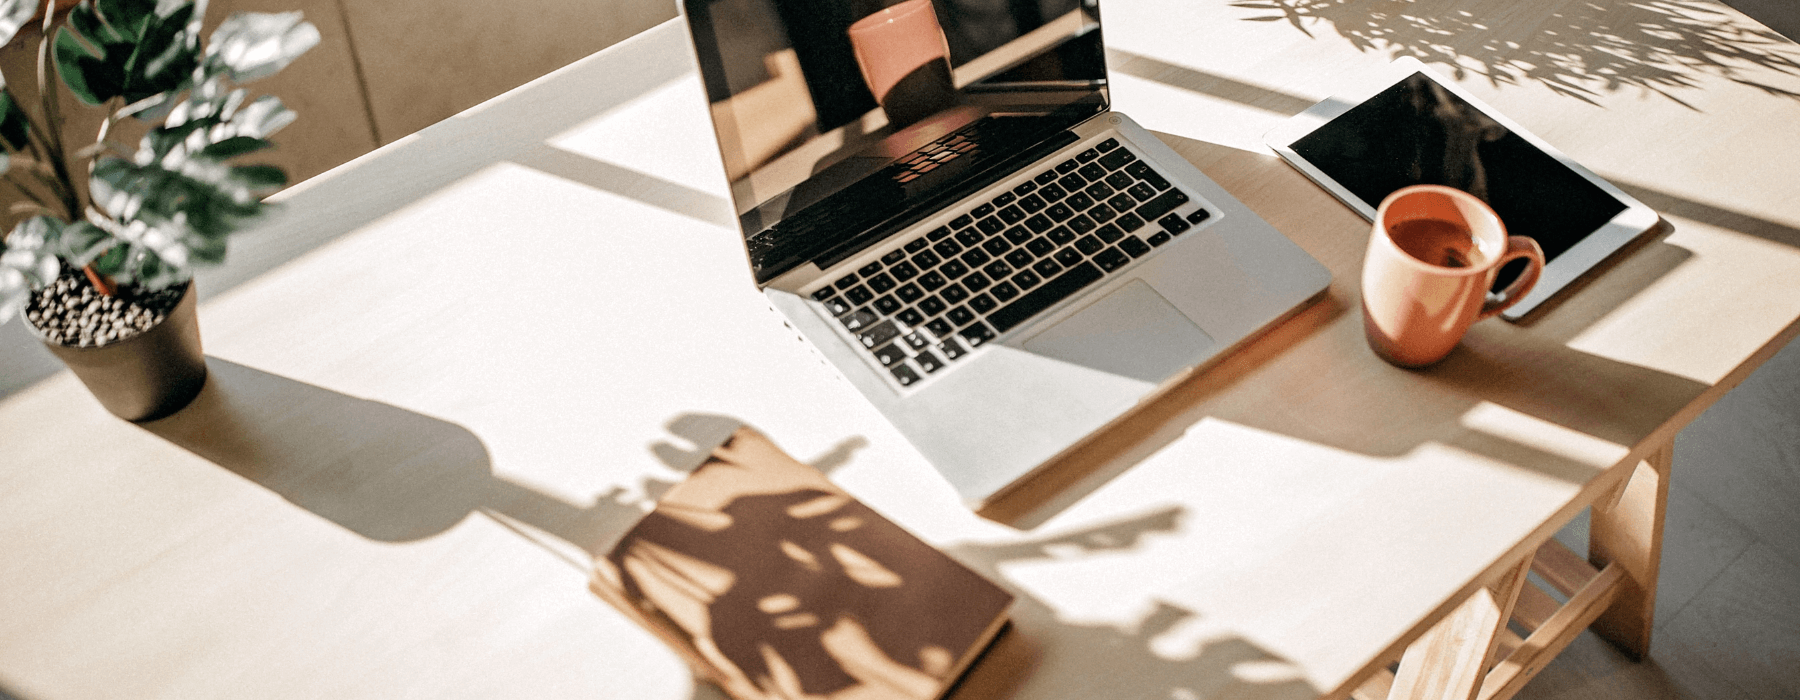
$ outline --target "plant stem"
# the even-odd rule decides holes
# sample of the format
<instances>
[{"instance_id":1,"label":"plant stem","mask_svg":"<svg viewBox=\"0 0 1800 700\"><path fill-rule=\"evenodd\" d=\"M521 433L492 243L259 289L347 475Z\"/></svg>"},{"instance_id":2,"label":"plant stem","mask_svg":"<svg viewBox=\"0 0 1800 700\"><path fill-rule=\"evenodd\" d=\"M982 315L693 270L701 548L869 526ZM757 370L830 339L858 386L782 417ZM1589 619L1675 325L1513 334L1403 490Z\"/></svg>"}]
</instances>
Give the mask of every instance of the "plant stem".
<instances>
[{"instance_id":1,"label":"plant stem","mask_svg":"<svg viewBox=\"0 0 1800 700\"><path fill-rule=\"evenodd\" d=\"M98 273L90 263L82 268L83 272L90 282L101 295L108 297L116 296L117 286L108 276Z\"/></svg>"},{"instance_id":2,"label":"plant stem","mask_svg":"<svg viewBox=\"0 0 1800 700\"><path fill-rule=\"evenodd\" d=\"M51 128L44 130L48 159L63 187L58 187L61 200L68 214L68 220L73 222L80 216L81 206L75 191L75 183L68 170L60 129L62 122L55 85L50 78L50 54L52 49L55 5L54 0L46 0L43 33L40 43L37 70L37 76L45 120Z\"/></svg>"}]
</instances>

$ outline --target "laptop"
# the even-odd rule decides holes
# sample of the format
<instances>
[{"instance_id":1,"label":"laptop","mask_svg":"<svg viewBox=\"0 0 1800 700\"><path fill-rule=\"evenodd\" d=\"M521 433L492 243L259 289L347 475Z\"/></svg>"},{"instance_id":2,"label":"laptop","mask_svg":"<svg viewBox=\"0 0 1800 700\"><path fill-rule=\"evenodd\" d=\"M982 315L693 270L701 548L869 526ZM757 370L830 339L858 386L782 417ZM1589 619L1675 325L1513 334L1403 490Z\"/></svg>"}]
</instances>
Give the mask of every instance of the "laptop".
<instances>
[{"instance_id":1,"label":"laptop","mask_svg":"<svg viewBox=\"0 0 1800 700\"><path fill-rule=\"evenodd\" d=\"M682 0L753 279L792 328L890 421L974 508L995 500L1130 411L1321 296L1331 279L1324 267L1110 103L1098 0L1040 0L1002 3L958 0Z\"/></svg>"}]
</instances>

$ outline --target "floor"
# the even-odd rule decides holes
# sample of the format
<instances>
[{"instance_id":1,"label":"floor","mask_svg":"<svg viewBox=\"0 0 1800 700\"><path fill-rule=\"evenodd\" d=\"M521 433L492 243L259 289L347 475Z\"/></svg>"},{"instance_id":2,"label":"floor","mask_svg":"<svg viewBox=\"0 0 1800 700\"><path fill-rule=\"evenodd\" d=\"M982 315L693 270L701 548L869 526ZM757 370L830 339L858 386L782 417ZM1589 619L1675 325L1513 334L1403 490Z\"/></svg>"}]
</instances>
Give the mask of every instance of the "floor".
<instances>
[{"instance_id":1,"label":"floor","mask_svg":"<svg viewBox=\"0 0 1800 700\"><path fill-rule=\"evenodd\" d=\"M1800 698L1800 342L1785 349L1682 433L1677 441L1653 649L1650 659L1634 664L1589 632L1519 694L1533 700ZM287 72L254 87L282 96L302 117L277 139L283 146L275 158L297 181L326 170L675 15L673 0L606 3L538 0L492 3L469 0L213 0L209 14L215 22L235 10L303 10L325 35L321 45ZM0 330L0 397L60 368L18 337L18 323ZM1800 36L1800 0L1727 0L1734 6L1790 37ZM13 49L0 52L0 68L16 76L31 56ZM1558 536L1579 549L1585 538L1585 521L1578 521Z\"/></svg>"}]
</instances>

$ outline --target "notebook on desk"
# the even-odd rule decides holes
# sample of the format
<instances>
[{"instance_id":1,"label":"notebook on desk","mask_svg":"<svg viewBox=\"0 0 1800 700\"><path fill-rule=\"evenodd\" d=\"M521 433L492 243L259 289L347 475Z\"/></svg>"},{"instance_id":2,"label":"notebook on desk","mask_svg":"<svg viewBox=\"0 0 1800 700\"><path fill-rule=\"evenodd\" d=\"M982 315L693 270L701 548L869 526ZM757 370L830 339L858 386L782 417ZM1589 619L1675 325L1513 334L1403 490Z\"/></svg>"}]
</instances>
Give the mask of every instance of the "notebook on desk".
<instances>
[{"instance_id":1,"label":"notebook on desk","mask_svg":"<svg viewBox=\"0 0 1800 700\"><path fill-rule=\"evenodd\" d=\"M1049 0L993 6L957 0L912 0L886 6L878 0L684 0L684 9L754 280L792 327L892 422L971 505L995 499L1159 391L1286 317L1326 289L1330 276L1322 266L1134 121L1111 110L1098 0Z\"/></svg>"}]
</instances>

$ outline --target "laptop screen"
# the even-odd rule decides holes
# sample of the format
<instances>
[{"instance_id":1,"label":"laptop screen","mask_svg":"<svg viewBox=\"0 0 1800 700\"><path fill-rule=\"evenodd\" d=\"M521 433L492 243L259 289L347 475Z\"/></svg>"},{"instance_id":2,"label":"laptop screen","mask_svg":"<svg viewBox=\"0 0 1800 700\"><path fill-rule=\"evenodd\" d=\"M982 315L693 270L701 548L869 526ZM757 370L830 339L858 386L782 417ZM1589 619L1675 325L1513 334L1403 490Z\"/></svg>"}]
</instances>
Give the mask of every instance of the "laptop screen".
<instances>
[{"instance_id":1,"label":"laptop screen","mask_svg":"<svg viewBox=\"0 0 1800 700\"><path fill-rule=\"evenodd\" d=\"M1097 0L683 0L734 204L759 284L808 261L827 266L995 180L1024 156L1036 158L1046 142L1109 104Z\"/></svg>"}]
</instances>

